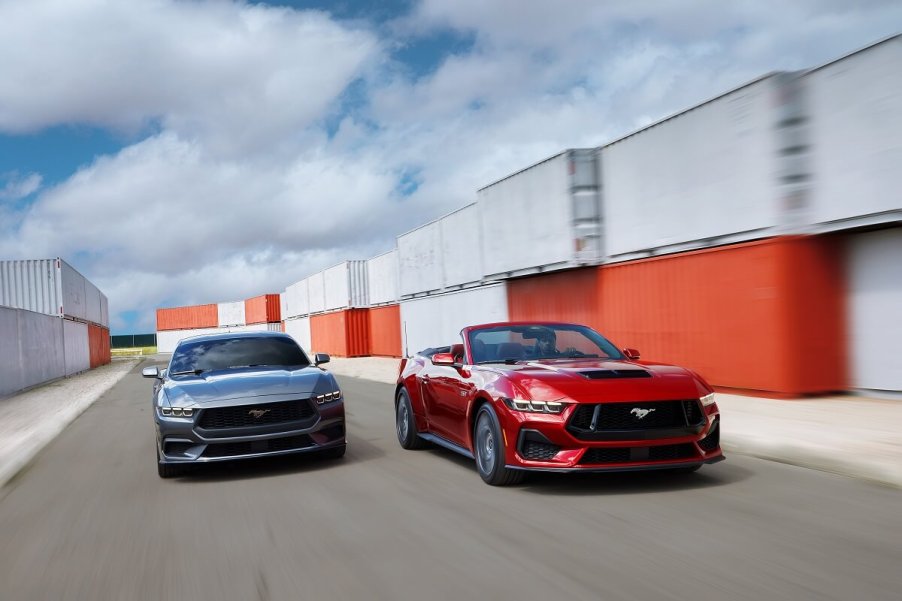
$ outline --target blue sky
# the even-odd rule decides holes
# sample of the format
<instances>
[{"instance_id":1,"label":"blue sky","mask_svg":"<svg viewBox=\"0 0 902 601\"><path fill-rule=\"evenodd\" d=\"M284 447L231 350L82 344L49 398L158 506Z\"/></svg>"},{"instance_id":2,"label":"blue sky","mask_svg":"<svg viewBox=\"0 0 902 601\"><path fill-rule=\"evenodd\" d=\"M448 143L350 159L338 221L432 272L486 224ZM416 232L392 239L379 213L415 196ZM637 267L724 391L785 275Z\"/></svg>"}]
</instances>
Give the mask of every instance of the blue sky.
<instances>
[{"instance_id":1,"label":"blue sky","mask_svg":"<svg viewBox=\"0 0 902 601\"><path fill-rule=\"evenodd\" d=\"M899 2L820 0L737 2L668 0L583 2L441 0L305 2L50 0L0 3L0 221L0 258L64 257L109 296L114 334L153 331L153 309L163 305L230 301L281 290L304 276L345 259L368 258L391 248L396 235L475 200L476 189L568 147L595 146L773 70L797 69L819 64L891 34L902 18Z\"/></svg>"}]
</instances>

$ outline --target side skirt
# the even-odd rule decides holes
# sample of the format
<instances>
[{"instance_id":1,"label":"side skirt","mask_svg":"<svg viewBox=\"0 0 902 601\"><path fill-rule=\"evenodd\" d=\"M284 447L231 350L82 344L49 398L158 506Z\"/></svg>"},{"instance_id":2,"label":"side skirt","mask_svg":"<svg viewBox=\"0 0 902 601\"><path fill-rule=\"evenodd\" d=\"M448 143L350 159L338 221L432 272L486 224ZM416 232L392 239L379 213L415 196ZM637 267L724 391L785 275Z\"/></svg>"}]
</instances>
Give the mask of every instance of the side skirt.
<instances>
[{"instance_id":1,"label":"side skirt","mask_svg":"<svg viewBox=\"0 0 902 601\"><path fill-rule=\"evenodd\" d=\"M418 436L423 439L464 456L470 459L474 459L473 454L465 448L460 446L445 439L430 433L418 433Z\"/></svg>"}]
</instances>

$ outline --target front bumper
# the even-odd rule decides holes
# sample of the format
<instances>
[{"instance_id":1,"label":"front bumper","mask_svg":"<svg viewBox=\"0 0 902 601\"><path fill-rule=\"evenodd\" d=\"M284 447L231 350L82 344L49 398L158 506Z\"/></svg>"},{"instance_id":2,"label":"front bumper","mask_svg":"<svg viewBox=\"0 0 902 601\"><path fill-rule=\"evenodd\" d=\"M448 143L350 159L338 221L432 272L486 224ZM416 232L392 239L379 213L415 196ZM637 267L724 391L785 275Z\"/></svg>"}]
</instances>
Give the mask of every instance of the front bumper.
<instances>
[{"instance_id":1,"label":"front bumper","mask_svg":"<svg viewBox=\"0 0 902 601\"><path fill-rule=\"evenodd\" d=\"M170 464L205 463L323 451L346 445L344 400L316 407L315 415L301 423L294 423L283 426L276 424L246 427L214 432L198 427L198 414L191 418L166 418L158 414L155 418L157 447L160 463Z\"/></svg>"},{"instance_id":2,"label":"front bumper","mask_svg":"<svg viewBox=\"0 0 902 601\"><path fill-rule=\"evenodd\" d=\"M625 432L619 431L593 437L584 433L577 437L568 425L574 409L570 408L560 415L530 414L503 409L499 412L506 439L506 466L511 469L559 472L601 472L688 468L722 461L724 456L720 446L720 417L716 404L703 409L703 419L691 427Z\"/></svg>"}]
</instances>

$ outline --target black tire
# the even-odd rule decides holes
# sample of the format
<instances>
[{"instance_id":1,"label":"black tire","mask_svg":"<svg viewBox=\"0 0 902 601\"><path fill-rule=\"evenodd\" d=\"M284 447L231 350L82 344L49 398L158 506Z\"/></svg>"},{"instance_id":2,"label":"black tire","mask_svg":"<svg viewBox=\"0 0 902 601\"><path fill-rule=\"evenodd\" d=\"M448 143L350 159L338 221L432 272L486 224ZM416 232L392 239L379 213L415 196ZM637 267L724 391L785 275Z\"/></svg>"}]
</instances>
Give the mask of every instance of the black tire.
<instances>
[{"instance_id":1,"label":"black tire","mask_svg":"<svg viewBox=\"0 0 902 601\"><path fill-rule=\"evenodd\" d=\"M421 449L427 447L427 442L418 436L416 429L416 425L411 403L406 391L403 387L398 393L396 400L396 433L400 444L402 448L410 450Z\"/></svg>"},{"instance_id":2,"label":"black tire","mask_svg":"<svg viewBox=\"0 0 902 601\"><path fill-rule=\"evenodd\" d=\"M329 460L336 460L341 458L345 455L346 451L346 444L342 444L341 446L337 447L330 448L321 452L320 455L323 458Z\"/></svg>"},{"instance_id":3,"label":"black tire","mask_svg":"<svg viewBox=\"0 0 902 601\"><path fill-rule=\"evenodd\" d=\"M473 448L478 472L486 483L493 486L508 486L520 483L525 478L525 472L521 470L513 470L505 466L505 447L499 421L491 405L486 403L478 409L475 421L473 436Z\"/></svg>"},{"instance_id":4,"label":"black tire","mask_svg":"<svg viewBox=\"0 0 902 601\"><path fill-rule=\"evenodd\" d=\"M157 457L158 477L166 479L176 477L182 474L182 466L162 463L160 460L159 452L157 452Z\"/></svg>"}]
</instances>

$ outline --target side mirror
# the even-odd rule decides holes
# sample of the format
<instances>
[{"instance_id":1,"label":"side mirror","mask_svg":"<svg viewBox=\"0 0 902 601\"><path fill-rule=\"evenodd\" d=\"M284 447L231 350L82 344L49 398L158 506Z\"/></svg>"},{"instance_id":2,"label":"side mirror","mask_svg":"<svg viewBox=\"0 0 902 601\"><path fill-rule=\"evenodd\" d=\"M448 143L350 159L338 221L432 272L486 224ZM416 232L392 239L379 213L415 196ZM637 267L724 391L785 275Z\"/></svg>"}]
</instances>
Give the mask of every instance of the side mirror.
<instances>
[{"instance_id":1,"label":"side mirror","mask_svg":"<svg viewBox=\"0 0 902 601\"><path fill-rule=\"evenodd\" d=\"M314 365L316 366L330 362L330 355L323 353L316 353L314 359Z\"/></svg>"},{"instance_id":2,"label":"side mirror","mask_svg":"<svg viewBox=\"0 0 902 601\"><path fill-rule=\"evenodd\" d=\"M146 378L161 378L162 376L158 367L155 366L143 368L142 372L142 376Z\"/></svg>"},{"instance_id":3,"label":"side mirror","mask_svg":"<svg viewBox=\"0 0 902 601\"><path fill-rule=\"evenodd\" d=\"M640 359L640 353L638 350L631 348L626 348L622 350L624 354L629 360L636 361Z\"/></svg>"},{"instance_id":4,"label":"side mirror","mask_svg":"<svg viewBox=\"0 0 902 601\"><path fill-rule=\"evenodd\" d=\"M432 362L434 365L447 366L455 366L454 357L452 353L437 353L432 356Z\"/></svg>"}]
</instances>

